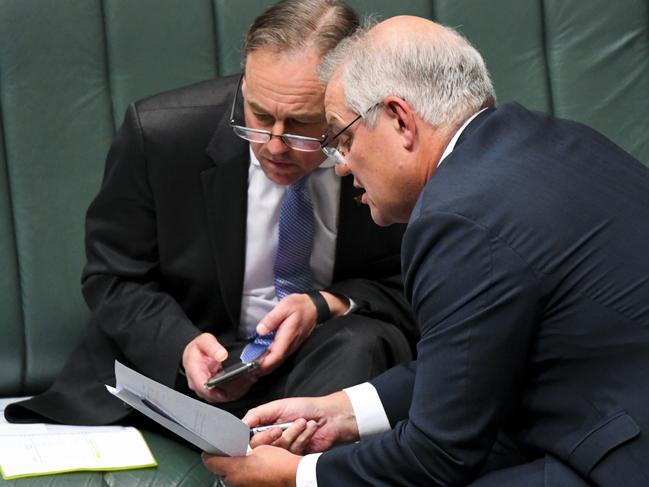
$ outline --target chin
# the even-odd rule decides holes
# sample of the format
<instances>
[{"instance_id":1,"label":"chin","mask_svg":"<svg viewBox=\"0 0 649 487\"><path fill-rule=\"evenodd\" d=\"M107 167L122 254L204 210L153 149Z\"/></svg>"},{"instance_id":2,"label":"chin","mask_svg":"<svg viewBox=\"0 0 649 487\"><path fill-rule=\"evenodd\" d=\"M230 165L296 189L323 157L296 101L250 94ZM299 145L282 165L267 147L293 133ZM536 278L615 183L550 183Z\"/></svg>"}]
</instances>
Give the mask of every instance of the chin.
<instances>
[{"instance_id":1,"label":"chin","mask_svg":"<svg viewBox=\"0 0 649 487\"><path fill-rule=\"evenodd\" d=\"M262 166L262 168L267 178L273 182L280 185L291 185L298 181L303 175L292 172L282 172L272 171L268 170Z\"/></svg>"},{"instance_id":2,"label":"chin","mask_svg":"<svg viewBox=\"0 0 649 487\"><path fill-rule=\"evenodd\" d=\"M371 216L375 224L382 227L387 227L395 222L388 218L372 205L370 205Z\"/></svg>"}]
</instances>

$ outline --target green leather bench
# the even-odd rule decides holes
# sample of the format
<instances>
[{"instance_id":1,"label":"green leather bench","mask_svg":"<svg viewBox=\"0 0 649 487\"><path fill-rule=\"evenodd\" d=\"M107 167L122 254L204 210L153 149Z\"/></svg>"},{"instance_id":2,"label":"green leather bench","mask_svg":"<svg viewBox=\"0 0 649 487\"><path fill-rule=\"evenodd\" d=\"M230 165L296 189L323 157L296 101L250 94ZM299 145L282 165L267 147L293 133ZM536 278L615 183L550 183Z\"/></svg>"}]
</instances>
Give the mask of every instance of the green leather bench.
<instances>
[{"instance_id":1,"label":"green leather bench","mask_svg":"<svg viewBox=\"0 0 649 487\"><path fill-rule=\"evenodd\" d=\"M0 333L0 396L11 397L39 393L54 379L87 323L88 312L81 297L79 279L83 261L84 212L100 184L106 152L127 106L132 100L196 81L238 71L242 34L254 17L274 1L267 0L0 0ZM649 161L649 3L645 0L463 0L349 0L360 13L377 12L383 17L399 14L418 14L458 28L481 50L492 73L500 102L516 100L527 106L592 125L648 165ZM220 481L203 469L198 454L180 443L152 433L144 433L160 465L157 469L112 473L82 473L13 481L14 485L217 485Z\"/></svg>"}]
</instances>

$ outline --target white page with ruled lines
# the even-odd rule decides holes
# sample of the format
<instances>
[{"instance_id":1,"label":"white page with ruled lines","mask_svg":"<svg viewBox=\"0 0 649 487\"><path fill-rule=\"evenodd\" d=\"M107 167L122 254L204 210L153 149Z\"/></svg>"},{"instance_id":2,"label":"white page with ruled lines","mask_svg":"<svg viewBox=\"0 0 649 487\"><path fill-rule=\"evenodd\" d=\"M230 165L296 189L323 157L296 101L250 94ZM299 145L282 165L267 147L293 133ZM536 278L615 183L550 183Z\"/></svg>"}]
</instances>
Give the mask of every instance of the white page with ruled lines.
<instances>
[{"instance_id":1,"label":"white page with ruled lines","mask_svg":"<svg viewBox=\"0 0 649 487\"><path fill-rule=\"evenodd\" d=\"M103 471L153 467L157 464L146 442L139 431L132 427L112 426L75 426L38 423L28 424L10 424L4 418L4 406L21 399L0 399L0 468L3 478L8 479L86 470L93 471Z\"/></svg>"}]
</instances>

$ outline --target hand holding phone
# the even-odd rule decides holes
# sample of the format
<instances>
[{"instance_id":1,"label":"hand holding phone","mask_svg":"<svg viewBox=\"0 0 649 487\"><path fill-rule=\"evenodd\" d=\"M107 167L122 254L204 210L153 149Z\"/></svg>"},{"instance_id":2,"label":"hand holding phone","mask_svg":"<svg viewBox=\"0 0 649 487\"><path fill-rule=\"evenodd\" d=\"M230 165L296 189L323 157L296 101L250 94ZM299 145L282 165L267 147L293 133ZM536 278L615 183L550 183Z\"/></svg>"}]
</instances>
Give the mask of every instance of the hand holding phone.
<instances>
[{"instance_id":1,"label":"hand holding phone","mask_svg":"<svg viewBox=\"0 0 649 487\"><path fill-rule=\"evenodd\" d=\"M250 363L239 362L239 363L222 368L217 374L212 377L204 384L204 388L208 390L242 375L249 373L257 368L259 365L258 361L248 362Z\"/></svg>"}]
</instances>

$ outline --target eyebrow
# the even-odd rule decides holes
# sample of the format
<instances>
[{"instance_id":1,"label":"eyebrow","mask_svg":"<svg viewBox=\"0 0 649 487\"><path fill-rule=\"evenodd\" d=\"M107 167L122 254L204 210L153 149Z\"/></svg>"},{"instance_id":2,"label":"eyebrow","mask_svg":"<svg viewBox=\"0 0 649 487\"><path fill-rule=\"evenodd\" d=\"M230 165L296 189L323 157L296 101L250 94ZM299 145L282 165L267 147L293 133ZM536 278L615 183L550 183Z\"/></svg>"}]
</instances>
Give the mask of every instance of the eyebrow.
<instances>
[{"instance_id":1,"label":"eyebrow","mask_svg":"<svg viewBox=\"0 0 649 487\"><path fill-rule=\"evenodd\" d=\"M319 112L318 113L308 112L298 112L290 114L292 115L286 118L287 121L295 121L301 123L318 123L324 120L323 114ZM273 116L268 110L253 101L247 101L248 104L256 113Z\"/></svg>"}]
</instances>

